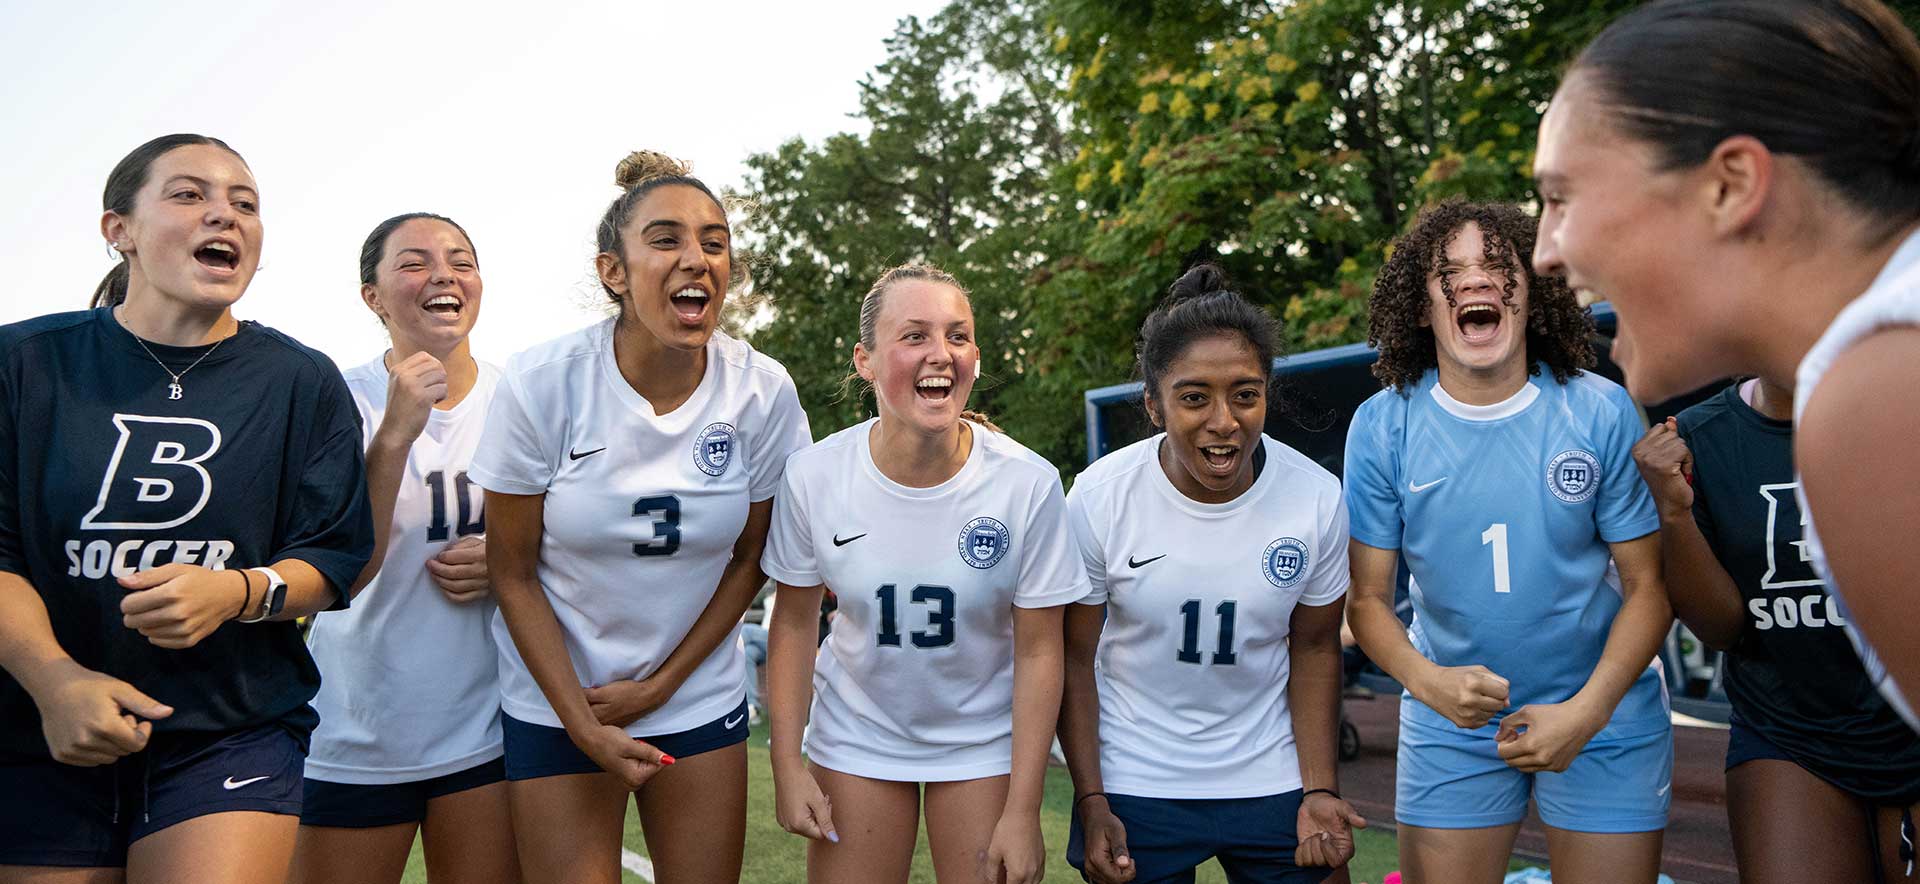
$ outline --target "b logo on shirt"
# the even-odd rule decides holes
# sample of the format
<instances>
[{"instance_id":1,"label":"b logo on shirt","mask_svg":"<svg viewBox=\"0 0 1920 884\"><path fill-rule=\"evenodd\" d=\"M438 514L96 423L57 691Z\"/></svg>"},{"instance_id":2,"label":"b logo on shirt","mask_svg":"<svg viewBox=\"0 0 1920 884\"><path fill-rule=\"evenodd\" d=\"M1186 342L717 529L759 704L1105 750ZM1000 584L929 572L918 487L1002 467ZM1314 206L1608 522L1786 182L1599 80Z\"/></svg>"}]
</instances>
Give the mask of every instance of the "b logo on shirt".
<instances>
[{"instance_id":1,"label":"b logo on shirt","mask_svg":"<svg viewBox=\"0 0 1920 884\"><path fill-rule=\"evenodd\" d=\"M1010 545L1010 533L1004 524L994 518L983 516L968 522L960 534L959 549L961 560L975 569L988 569L997 564L1005 555Z\"/></svg>"},{"instance_id":2,"label":"b logo on shirt","mask_svg":"<svg viewBox=\"0 0 1920 884\"><path fill-rule=\"evenodd\" d=\"M1308 552L1303 542L1291 537L1284 537L1274 541L1267 547L1263 556L1263 572L1266 579L1276 587L1284 589L1296 585L1308 571Z\"/></svg>"},{"instance_id":3,"label":"b logo on shirt","mask_svg":"<svg viewBox=\"0 0 1920 884\"><path fill-rule=\"evenodd\" d=\"M115 414L112 419L119 437L102 481L95 506L83 516L80 528L98 530L164 530L184 524L198 514L211 496L211 477L201 464L219 450L222 435L214 424L200 419Z\"/></svg>"},{"instance_id":4,"label":"b logo on shirt","mask_svg":"<svg viewBox=\"0 0 1920 884\"><path fill-rule=\"evenodd\" d=\"M718 477L724 473L731 460L736 433L734 426L724 422L715 422L705 427L699 435L694 446L693 457L695 465L708 475Z\"/></svg>"},{"instance_id":5,"label":"b logo on shirt","mask_svg":"<svg viewBox=\"0 0 1920 884\"><path fill-rule=\"evenodd\" d=\"M1565 503L1580 503L1590 498L1597 492L1600 473L1600 467L1596 457L1587 451L1574 449L1561 452L1552 459L1547 470L1547 482L1550 492Z\"/></svg>"}]
</instances>

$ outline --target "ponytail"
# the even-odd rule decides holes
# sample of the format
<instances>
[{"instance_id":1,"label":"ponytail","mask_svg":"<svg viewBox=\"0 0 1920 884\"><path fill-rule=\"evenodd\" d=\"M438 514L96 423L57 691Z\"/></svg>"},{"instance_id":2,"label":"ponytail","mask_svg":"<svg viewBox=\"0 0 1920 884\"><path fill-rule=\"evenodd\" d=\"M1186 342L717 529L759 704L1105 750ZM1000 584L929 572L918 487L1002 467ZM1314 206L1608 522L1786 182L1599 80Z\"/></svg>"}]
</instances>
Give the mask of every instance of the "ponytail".
<instances>
[{"instance_id":1,"label":"ponytail","mask_svg":"<svg viewBox=\"0 0 1920 884\"><path fill-rule=\"evenodd\" d=\"M116 307L125 301L127 294L130 269L126 259L122 257L108 272L97 286L94 292L89 306L93 308L106 307Z\"/></svg>"}]
</instances>

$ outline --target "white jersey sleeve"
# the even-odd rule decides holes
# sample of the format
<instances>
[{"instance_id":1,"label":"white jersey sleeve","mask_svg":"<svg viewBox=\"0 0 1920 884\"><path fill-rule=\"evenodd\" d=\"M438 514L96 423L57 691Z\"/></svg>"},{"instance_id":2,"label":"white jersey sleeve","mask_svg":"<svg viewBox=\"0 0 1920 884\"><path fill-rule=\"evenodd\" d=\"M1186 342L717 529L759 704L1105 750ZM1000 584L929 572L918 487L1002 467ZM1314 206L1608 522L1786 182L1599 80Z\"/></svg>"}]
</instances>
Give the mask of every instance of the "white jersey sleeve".
<instances>
[{"instance_id":1,"label":"white jersey sleeve","mask_svg":"<svg viewBox=\"0 0 1920 884\"><path fill-rule=\"evenodd\" d=\"M808 420L791 381L773 390L767 402L767 411L757 432L760 438L749 442L758 443L760 448L776 455L755 458L750 468L749 500L756 503L774 496L782 485L786 456L807 446L812 442Z\"/></svg>"},{"instance_id":2,"label":"white jersey sleeve","mask_svg":"<svg viewBox=\"0 0 1920 884\"><path fill-rule=\"evenodd\" d=\"M1021 546L1020 571L1013 604L1025 608L1042 608L1074 603L1088 595L1089 587L1085 569L1078 556L1060 483L1056 476L1051 482L1041 482L1033 510L1026 520L1027 539Z\"/></svg>"},{"instance_id":3,"label":"white jersey sleeve","mask_svg":"<svg viewBox=\"0 0 1920 884\"><path fill-rule=\"evenodd\" d=\"M1319 567L1313 569L1304 582L1299 603L1312 607L1328 605L1344 597L1350 587L1350 566L1348 556L1348 516L1343 495L1336 495L1329 500L1321 500L1325 516L1319 533L1318 556Z\"/></svg>"},{"instance_id":4,"label":"white jersey sleeve","mask_svg":"<svg viewBox=\"0 0 1920 884\"><path fill-rule=\"evenodd\" d=\"M813 587L822 583L809 524L805 517L807 512L806 495L798 474L789 469L783 477L780 492L775 496L772 520L761 563L763 572L780 583L798 587Z\"/></svg>"},{"instance_id":5,"label":"white jersey sleeve","mask_svg":"<svg viewBox=\"0 0 1920 884\"><path fill-rule=\"evenodd\" d=\"M1074 489L1067 496L1068 517L1074 540L1080 554L1082 567L1089 582L1090 591L1077 602L1088 605L1104 604L1107 600L1106 575L1106 555L1101 534L1093 527L1094 516L1088 512L1089 501L1077 482Z\"/></svg>"},{"instance_id":6,"label":"white jersey sleeve","mask_svg":"<svg viewBox=\"0 0 1920 884\"><path fill-rule=\"evenodd\" d=\"M482 486L501 493L528 495L544 493L557 472L560 444L551 436L556 424L533 413L539 405L524 389L519 374L508 374L501 383L488 417L483 437L470 469L471 477Z\"/></svg>"}]
</instances>

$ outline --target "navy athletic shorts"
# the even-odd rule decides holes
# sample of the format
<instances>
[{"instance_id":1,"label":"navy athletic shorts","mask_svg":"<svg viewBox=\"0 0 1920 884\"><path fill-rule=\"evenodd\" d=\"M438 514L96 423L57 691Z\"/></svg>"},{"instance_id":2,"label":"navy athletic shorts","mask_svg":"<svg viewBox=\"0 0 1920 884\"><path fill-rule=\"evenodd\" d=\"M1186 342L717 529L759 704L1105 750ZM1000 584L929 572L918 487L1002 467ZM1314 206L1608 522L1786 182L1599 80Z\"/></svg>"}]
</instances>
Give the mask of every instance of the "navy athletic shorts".
<instances>
[{"instance_id":1,"label":"navy athletic shorts","mask_svg":"<svg viewBox=\"0 0 1920 884\"><path fill-rule=\"evenodd\" d=\"M522 721L503 713L502 720L506 776L508 780L524 780L552 776L602 772L601 767L574 744L563 728L543 726ZM747 705L744 699L734 711L703 725L676 733L638 738L677 760L741 743L747 739L749 729L746 725Z\"/></svg>"},{"instance_id":2,"label":"navy athletic shorts","mask_svg":"<svg viewBox=\"0 0 1920 884\"><path fill-rule=\"evenodd\" d=\"M497 758L470 768L421 781L393 784L346 784L306 778L304 790L304 804L301 814L301 825L349 828L367 828L424 821L428 802L437 798L505 781L504 759Z\"/></svg>"},{"instance_id":3,"label":"navy athletic shorts","mask_svg":"<svg viewBox=\"0 0 1920 884\"><path fill-rule=\"evenodd\" d=\"M1725 765L1725 770L1731 770L1741 764L1757 760L1779 760L1799 764L1764 735L1745 721L1736 713L1729 713L1729 742Z\"/></svg>"},{"instance_id":4,"label":"navy athletic shorts","mask_svg":"<svg viewBox=\"0 0 1920 884\"><path fill-rule=\"evenodd\" d=\"M1319 884L1333 871L1325 867L1296 867L1297 817L1303 797L1301 789L1269 796L1226 799L1167 799L1108 794L1108 806L1125 826L1128 851L1137 869L1133 884L1193 884L1196 866L1217 857L1231 884ZM1066 860L1088 880L1085 870L1085 837L1080 814L1073 814Z\"/></svg>"},{"instance_id":5,"label":"navy athletic shorts","mask_svg":"<svg viewBox=\"0 0 1920 884\"><path fill-rule=\"evenodd\" d=\"M222 733L159 733L152 736L147 749L106 766L76 767L49 760L0 763L0 864L81 867L125 867L129 844L168 827L204 815L235 811L254 811L292 815L300 814L306 747L305 740L278 724L272 723L248 729Z\"/></svg>"}]
</instances>

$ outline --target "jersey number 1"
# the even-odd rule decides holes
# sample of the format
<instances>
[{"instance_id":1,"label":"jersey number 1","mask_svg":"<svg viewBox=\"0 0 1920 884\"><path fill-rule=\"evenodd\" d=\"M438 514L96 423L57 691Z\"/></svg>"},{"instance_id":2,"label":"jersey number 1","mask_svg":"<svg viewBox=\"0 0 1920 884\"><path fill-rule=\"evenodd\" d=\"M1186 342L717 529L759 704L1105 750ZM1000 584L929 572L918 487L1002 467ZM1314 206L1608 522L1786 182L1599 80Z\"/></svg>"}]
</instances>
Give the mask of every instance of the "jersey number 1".
<instances>
[{"instance_id":1,"label":"jersey number 1","mask_svg":"<svg viewBox=\"0 0 1920 884\"><path fill-rule=\"evenodd\" d=\"M1511 593L1507 524L1503 523L1493 523L1483 533L1481 539L1483 546L1491 543L1493 557L1495 593Z\"/></svg>"}]
</instances>

